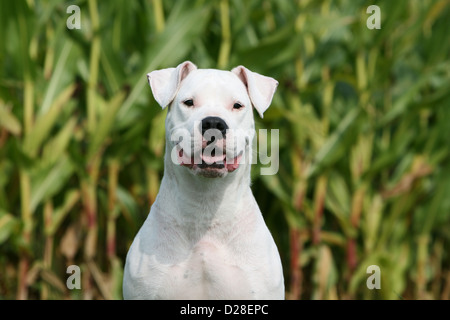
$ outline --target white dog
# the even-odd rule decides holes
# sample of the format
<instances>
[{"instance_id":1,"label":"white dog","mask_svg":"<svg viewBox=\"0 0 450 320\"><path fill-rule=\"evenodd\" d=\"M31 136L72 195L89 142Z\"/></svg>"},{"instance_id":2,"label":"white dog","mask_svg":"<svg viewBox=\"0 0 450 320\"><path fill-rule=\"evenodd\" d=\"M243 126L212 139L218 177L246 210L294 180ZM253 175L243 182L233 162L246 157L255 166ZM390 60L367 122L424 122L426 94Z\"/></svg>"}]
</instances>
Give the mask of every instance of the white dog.
<instances>
[{"instance_id":1,"label":"white dog","mask_svg":"<svg viewBox=\"0 0 450 320\"><path fill-rule=\"evenodd\" d=\"M174 68L153 71L147 75L155 99L163 108L169 106L166 122L166 145L164 174L158 195L146 220L136 236L129 250L124 271L123 292L125 299L284 299L284 281L279 253L250 189L251 146L255 132L252 105L261 116L269 106L278 83L274 79L257 74L240 65L230 72L211 69L198 69L192 62L187 61Z\"/></svg>"}]
</instances>

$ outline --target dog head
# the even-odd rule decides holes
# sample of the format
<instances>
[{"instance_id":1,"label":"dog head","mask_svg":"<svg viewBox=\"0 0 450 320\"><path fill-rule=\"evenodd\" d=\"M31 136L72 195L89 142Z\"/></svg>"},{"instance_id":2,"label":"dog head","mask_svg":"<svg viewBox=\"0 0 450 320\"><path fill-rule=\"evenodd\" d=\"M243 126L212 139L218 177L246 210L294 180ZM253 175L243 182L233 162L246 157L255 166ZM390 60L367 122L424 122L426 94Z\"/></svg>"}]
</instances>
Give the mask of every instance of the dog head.
<instances>
[{"instance_id":1,"label":"dog head","mask_svg":"<svg viewBox=\"0 0 450 320\"><path fill-rule=\"evenodd\" d=\"M261 117L270 104L277 86L278 82L272 78L255 73L242 66L237 67L230 71L226 71L211 69L198 69L193 63L186 61L174 68L153 71L147 75L150 86L155 99L162 108L169 107L169 111L166 119L166 140L169 144L171 153L171 159L174 164L186 167L193 173L208 177L221 177L238 169L244 162L251 163L251 144L255 133L252 106L254 107Z\"/></svg>"}]
</instances>

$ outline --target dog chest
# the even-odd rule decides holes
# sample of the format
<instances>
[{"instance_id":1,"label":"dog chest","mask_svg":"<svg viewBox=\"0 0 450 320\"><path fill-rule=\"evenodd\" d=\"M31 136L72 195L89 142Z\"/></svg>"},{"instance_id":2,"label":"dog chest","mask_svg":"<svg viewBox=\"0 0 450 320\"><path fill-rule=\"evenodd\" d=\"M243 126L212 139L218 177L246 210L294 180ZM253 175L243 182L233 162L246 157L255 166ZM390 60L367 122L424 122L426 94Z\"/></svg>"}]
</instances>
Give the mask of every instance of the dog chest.
<instances>
[{"instance_id":1,"label":"dog chest","mask_svg":"<svg viewBox=\"0 0 450 320\"><path fill-rule=\"evenodd\" d=\"M229 298L238 299L248 298L255 294L256 289L252 284L251 268L243 261L237 261L237 255L224 246L210 241L202 241L197 243L192 250L190 256L185 260L171 266L167 268L166 288L173 288L172 296L184 299L225 299Z\"/></svg>"}]
</instances>

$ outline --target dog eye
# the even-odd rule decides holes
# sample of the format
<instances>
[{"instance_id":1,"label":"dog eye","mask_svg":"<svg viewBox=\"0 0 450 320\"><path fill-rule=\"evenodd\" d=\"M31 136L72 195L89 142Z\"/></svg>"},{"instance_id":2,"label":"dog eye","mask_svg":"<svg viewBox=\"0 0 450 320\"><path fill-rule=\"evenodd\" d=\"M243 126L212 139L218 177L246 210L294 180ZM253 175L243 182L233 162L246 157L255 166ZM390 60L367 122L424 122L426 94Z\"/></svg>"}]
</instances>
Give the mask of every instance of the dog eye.
<instances>
[{"instance_id":1,"label":"dog eye","mask_svg":"<svg viewBox=\"0 0 450 320\"><path fill-rule=\"evenodd\" d=\"M189 100L185 100L183 103L187 106L189 106L189 107L194 105L194 103L192 99L187 99Z\"/></svg>"},{"instance_id":2,"label":"dog eye","mask_svg":"<svg viewBox=\"0 0 450 320\"><path fill-rule=\"evenodd\" d=\"M235 103L233 106L234 109L240 109L244 106L239 103Z\"/></svg>"}]
</instances>

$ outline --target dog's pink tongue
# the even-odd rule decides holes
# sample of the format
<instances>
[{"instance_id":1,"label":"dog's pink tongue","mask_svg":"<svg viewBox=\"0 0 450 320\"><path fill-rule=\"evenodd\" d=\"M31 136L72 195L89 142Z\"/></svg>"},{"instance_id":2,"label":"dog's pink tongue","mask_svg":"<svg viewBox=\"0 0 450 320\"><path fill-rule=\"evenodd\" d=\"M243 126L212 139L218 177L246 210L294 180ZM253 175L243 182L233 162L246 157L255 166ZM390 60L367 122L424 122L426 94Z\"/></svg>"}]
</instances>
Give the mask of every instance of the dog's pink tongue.
<instances>
[{"instance_id":1,"label":"dog's pink tongue","mask_svg":"<svg viewBox=\"0 0 450 320\"><path fill-rule=\"evenodd\" d=\"M240 155L233 159L234 160L230 163L226 163L227 170L230 172L236 170L239 166L239 165L242 155Z\"/></svg>"},{"instance_id":2,"label":"dog's pink tongue","mask_svg":"<svg viewBox=\"0 0 450 320\"><path fill-rule=\"evenodd\" d=\"M225 163L224 162L225 155L221 155L215 156L207 155L203 154L202 157L202 159L205 163L210 164L216 163L219 164Z\"/></svg>"}]
</instances>

